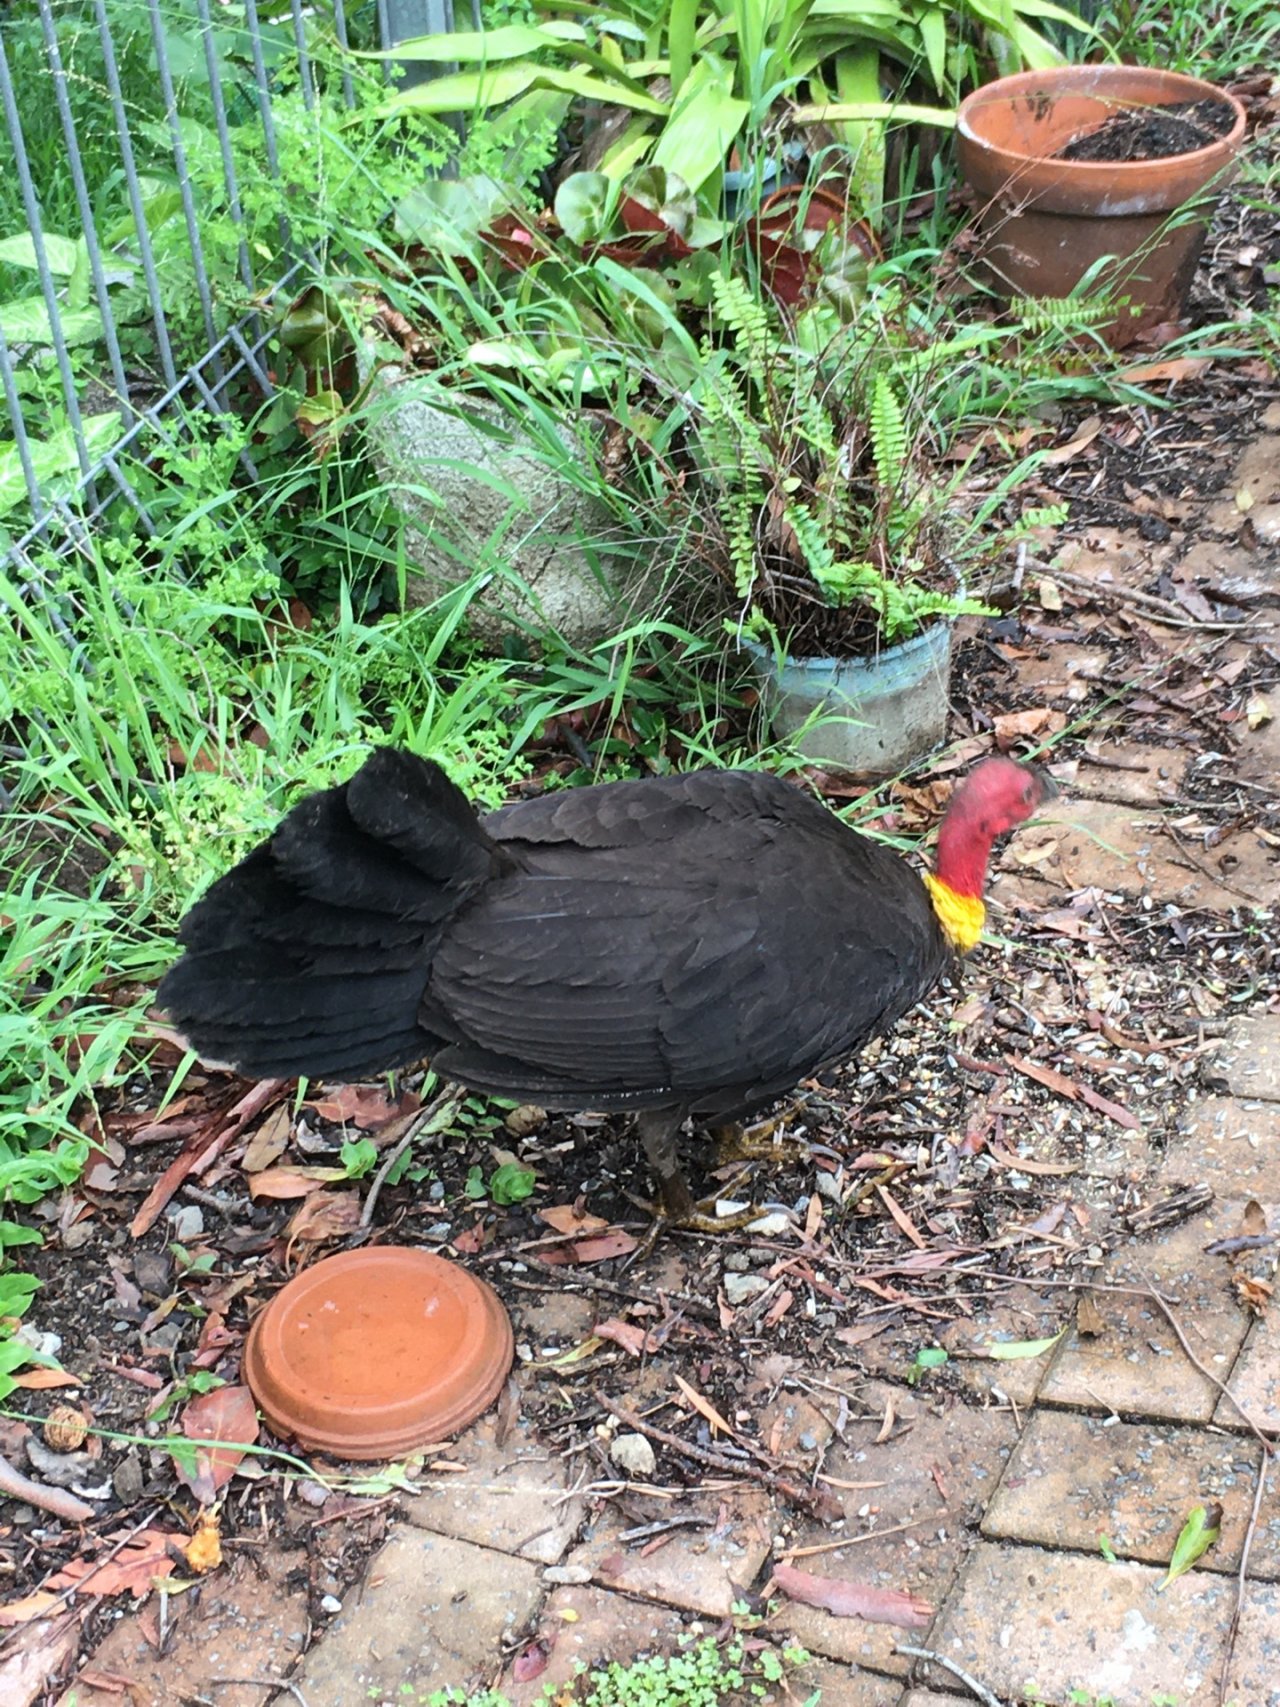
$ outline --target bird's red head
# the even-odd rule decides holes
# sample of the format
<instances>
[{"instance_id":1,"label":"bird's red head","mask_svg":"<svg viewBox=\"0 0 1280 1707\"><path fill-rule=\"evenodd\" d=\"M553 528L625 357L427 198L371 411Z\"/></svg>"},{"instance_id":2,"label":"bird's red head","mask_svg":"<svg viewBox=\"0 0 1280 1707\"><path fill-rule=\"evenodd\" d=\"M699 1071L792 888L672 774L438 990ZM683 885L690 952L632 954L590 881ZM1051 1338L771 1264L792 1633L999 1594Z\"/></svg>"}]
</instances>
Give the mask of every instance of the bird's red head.
<instances>
[{"instance_id":1,"label":"bird's red head","mask_svg":"<svg viewBox=\"0 0 1280 1707\"><path fill-rule=\"evenodd\" d=\"M935 877L959 896L981 898L993 840L1028 819L1056 790L1048 777L1037 769L1005 757L994 757L979 764L957 788L949 804L939 834Z\"/></svg>"}]
</instances>

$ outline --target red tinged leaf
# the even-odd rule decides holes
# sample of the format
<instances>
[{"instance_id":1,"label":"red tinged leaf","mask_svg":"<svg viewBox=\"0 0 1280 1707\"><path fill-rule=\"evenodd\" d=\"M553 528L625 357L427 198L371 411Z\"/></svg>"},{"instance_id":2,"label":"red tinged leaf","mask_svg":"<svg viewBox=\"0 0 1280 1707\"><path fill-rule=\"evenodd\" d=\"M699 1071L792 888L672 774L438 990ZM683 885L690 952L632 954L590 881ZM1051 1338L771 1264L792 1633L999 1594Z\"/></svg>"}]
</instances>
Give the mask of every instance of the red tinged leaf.
<instances>
[{"instance_id":1,"label":"red tinged leaf","mask_svg":"<svg viewBox=\"0 0 1280 1707\"><path fill-rule=\"evenodd\" d=\"M823 1577L787 1565L777 1565L773 1572L773 1583L792 1600L827 1611L837 1617L856 1617L868 1622L889 1624L905 1628L924 1628L932 1621L933 1609L930 1604L904 1591L883 1589L868 1584Z\"/></svg>"},{"instance_id":2,"label":"red tinged leaf","mask_svg":"<svg viewBox=\"0 0 1280 1707\"><path fill-rule=\"evenodd\" d=\"M272 1166L249 1176L248 1182L251 1197L256 1200L260 1198L281 1199L305 1197L346 1176L345 1170L338 1166Z\"/></svg>"},{"instance_id":3,"label":"red tinged leaf","mask_svg":"<svg viewBox=\"0 0 1280 1707\"><path fill-rule=\"evenodd\" d=\"M143 1599L150 1593L156 1578L168 1576L174 1569L174 1559L170 1554L170 1547L181 1548L185 1543L184 1536L147 1528L138 1534L114 1556L100 1565L90 1558L75 1559L44 1584L44 1588L55 1591L70 1589L99 1596L110 1596L126 1592ZM117 1537L107 1536L103 1539L108 1547Z\"/></svg>"},{"instance_id":4,"label":"red tinged leaf","mask_svg":"<svg viewBox=\"0 0 1280 1707\"><path fill-rule=\"evenodd\" d=\"M515 1683L527 1683L537 1678L546 1669L553 1644L545 1639L538 1639L528 1645L517 1655L512 1667L512 1678Z\"/></svg>"},{"instance_id":5,"label":"red tinged leaf","mask_svg":"<svg viewBox=\"0 0 1280 1707\"><path fill-rule=\"evenodd\" d=\"M656 1349L645 1330L616 1318L595 1324L592 1331L596 1337L615 1343L630 1355L637 1357Z\"/></svg>"},{"instance_id":6,"label":"red tinged leaf","mask_svg":"<svg viewBox=\"0 0 1280 1707\"><path fill-rule=\"evenodd\" d=\"M394 1102L388 1100L379 1087L371 1085L351 1084L338 1087L332 1094L322 1099L309 1100L307 1104L323 1119L334 1123L354 1125L363 1130L375 1131L404 1115L416 1112L421 1099L411 1092L407 1092Z\"/></svg>"},{"instance_id":7,"label":"red tinged leaf","mask_svg":"<svg viewBox=\"0 0 1280 1707\"><path fill-rule=\"evenodd\" d=\"M197 1447L193 1465L180 1462L175 1456L175 1472L179 1480L205 1505L210 1504L219 1489L228 1482L245 1455L244 1448L257 1442L259 1427L255 1404L249 1389L244 1386L224 1386L198 1396L188 1403L182 1414L182 1431L190 1441L227 1441L229 1446Z\"/></svg>"}]
</instances>

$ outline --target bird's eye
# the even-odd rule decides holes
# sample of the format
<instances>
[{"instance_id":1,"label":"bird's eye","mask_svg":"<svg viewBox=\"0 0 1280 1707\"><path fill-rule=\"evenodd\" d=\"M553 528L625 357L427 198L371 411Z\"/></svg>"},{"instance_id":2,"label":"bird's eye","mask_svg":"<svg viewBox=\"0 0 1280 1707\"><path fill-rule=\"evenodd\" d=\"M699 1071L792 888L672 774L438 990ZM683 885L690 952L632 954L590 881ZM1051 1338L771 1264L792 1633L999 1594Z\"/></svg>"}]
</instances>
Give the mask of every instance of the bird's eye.
<instances>
[{"instance_id":1,"label":"bird's eye","mask_svg":"<svg viewBox=\"0 0 1280 1707\"><path fill-rule=\"evenodd\" d=\"M1031 803L1035 797L1035 788L1032 782L1028 781L1024 786L1022 792L1022 798L1025 803Z\"/></svg>"}]
</instances>

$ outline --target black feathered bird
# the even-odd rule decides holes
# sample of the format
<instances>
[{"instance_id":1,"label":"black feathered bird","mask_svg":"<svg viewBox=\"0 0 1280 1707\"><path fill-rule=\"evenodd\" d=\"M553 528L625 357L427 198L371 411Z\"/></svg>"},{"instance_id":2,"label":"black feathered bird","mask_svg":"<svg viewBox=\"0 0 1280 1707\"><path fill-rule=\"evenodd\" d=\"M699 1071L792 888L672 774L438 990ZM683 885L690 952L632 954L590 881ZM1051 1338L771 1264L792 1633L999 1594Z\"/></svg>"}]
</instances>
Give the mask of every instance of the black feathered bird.
<instances>
[{"instance_id":1,"label":"black feathered bird","mask_svg":"<svg viewBox=\"0 0 1280 1707\"><path fill-rule=\"evenodd\" d=\"M562 1110L633 1110L669 1214L688 1219L694 1206L678 1166L675 1141L684 1118L723 1123L758 1108L887 1029L930 989L953 954L973 948L982 930L984 879L993 838L1028 818L1051 790L1040 773L1001 757L983 762L955 792L939 834L936 874L922 876L885 847L852 831L812 797L762 772L706 771L552 793L479 817L438 766L403 750L377 749L348 783L302 800L263 845L212 886L180 927L186 953L164 979L159 998L198 1054L252 1076L359 1077L421 1060L472 1089Z\"/></svg>"}]
</instances>

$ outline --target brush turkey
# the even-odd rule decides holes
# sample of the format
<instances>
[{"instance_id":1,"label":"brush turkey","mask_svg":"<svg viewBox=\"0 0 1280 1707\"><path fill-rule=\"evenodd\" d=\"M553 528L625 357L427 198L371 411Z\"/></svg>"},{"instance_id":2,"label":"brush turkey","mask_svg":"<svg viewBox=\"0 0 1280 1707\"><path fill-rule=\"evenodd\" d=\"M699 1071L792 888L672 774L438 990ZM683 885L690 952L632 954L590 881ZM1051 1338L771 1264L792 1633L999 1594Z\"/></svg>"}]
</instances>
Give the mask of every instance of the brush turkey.
<instances>
[{"instance_id":1,"label":"brush turkey","mask_svg":"<svg viewBox=\"0 0 1280 1707\"><path fill-rule=\"evenodd\" d=\"M475 1090L565 1111L633 1111L669 1215L688 1219L693 1207L675 1149L683 1120L722 1124L757 1109L888 1029L934 985L951 957L973 948L983 927L983 887L993 839L1028 818L1052 789L1040 772L1002 757L982 762L954 792L939 834L935 873L922 875L886 847L853 831L810 795L766 773L712 770L549 793L480 817L439 767L404 750L376 749L348 783L301 800L267 841L213 885L180 926L185 953L163 981L159 996L177 1028L202 1057L252 1076L357 1077L420 1061Z\"/></svg>"}]
</instances>

